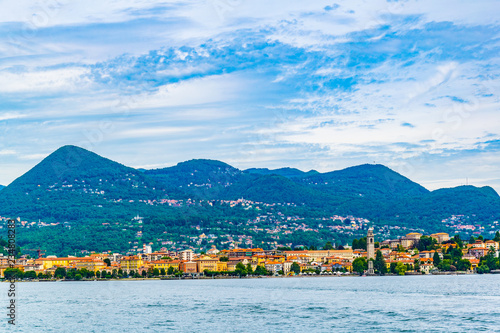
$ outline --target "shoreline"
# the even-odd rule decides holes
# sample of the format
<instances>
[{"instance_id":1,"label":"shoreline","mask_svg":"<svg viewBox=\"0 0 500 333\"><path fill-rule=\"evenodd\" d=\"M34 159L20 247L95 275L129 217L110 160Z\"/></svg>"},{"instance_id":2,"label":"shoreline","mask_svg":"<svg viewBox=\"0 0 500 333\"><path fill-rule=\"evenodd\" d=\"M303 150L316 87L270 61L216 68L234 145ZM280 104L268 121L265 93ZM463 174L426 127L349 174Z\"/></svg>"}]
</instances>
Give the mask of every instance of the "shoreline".
<instances>
[{"instance_id":1,"label":"shoreline","mask_svg":"<svg viewBox=\"0 0 500 333\"><path fill-rule=\"evenodd\" d=\"M288 276L257 276L235 277L226 276L220 277L208 277L204 276L194 277L165 277L143 278L128 278L106 279L84 279L80 280L68 279L70 280L62 279L44 279L40 280L36 279L30 280L16 280L16 282L72 282L94 282L117 281L148 281L159 280L163 281L184 280L229 280L252 279L277 279L300 278L359 278L382 277L413 276L437 276L482 275L482 274L463 272L439 272L431 274L411 274L399 275L395 274L377 275L360 275L356 274L344 275L310 275ZM4 280L0 282L9 282L9 280ZM497 272L493 273L483 275L497 274Z\"/></svg>"}]
</instances>

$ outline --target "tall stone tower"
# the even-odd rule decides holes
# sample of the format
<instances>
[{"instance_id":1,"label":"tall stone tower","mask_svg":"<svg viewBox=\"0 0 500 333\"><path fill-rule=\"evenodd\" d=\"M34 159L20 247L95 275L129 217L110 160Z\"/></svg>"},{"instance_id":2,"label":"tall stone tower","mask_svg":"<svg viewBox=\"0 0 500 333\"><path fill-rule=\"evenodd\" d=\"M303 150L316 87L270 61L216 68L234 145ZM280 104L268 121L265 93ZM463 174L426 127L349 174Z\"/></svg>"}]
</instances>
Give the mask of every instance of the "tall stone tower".
<instances>
[{"instance_id":1,"label":"tall stone tower","mask_svg":"<svg viewBox=\"0 0 500 333\"><path fill-rule=\"evenodd\" d=\"M368 270L367 275L371 275L375 274L374 270L373 261L369 260L371 259L375 259L374 245L374 241L373 228L369 228L368 232L367 233L367 254L368 266Z\"/></svg>"},{"instance_id":2,"label":"tall stone tower","mask_svg":"<svg viewBox=\"0 0 500 333\"><path fill-rule=\"evenodd\" d=\"M369 228L367 234L367 240L366 238L367 244L367 259L375 259L374 244L374 239L373 228Z\"/></svg>"}]
</instances>

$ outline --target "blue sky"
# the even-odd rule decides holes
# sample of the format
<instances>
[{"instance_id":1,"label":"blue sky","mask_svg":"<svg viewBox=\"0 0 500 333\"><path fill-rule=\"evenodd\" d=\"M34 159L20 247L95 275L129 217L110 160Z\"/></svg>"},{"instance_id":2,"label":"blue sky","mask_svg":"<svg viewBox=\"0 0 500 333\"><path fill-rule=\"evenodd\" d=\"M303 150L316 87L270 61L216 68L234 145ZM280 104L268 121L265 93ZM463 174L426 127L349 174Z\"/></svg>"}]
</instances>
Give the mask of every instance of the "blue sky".
<instances>
[{"instance_id":1,"label":"blue sky","mask_svg":"<svg viewBox=\"0 0 500 333\"><path fill-rule=\"evenodd\" d=\"M462 185L466 182L479 186L490 185L500 192L500 83L500 33L498 1L293 1L289 0L125 1L113 2L48 0L15 3L3 0L0 19L0 184L8 184L62 145L75 144L129 166L151 168L168 166L194 158L218 159L239 168L292 166L305 170L331 171L363 163L378 163L386 165L430 189Z\"/></svg>"}]
</instances>

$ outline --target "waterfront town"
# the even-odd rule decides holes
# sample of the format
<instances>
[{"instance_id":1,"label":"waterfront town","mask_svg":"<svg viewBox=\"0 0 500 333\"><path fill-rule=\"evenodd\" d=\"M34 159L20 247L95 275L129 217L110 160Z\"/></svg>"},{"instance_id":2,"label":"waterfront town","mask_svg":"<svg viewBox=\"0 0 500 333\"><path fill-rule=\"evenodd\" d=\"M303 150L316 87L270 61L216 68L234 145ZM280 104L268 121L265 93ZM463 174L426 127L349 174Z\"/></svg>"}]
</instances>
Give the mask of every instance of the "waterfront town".
<instances>
[{"instance_id":1,"label":"waterfront town","mask_svg":"<svg viewBox=\"0 0 500 333\"><path fill-rule=\"evenodd\" d=\"M472 237L469 241L463 241L457 236L451 237L446 233L437 233L427 236L414 232L400 238L374 242L373 229L369 229L366 237L352 242L352 246L340 246L335 248L329 242L320 250L294 249L282 247L271 250L252 248L218 249L214 246L206 252L196 253L190 249L178 252L172 251L152 251L151 246L144 244L141 253L134 255L125 255L107 252L93 253L83 257L70 256L66 257L43 256L43 251L39 249L37 258L32 258L28 255L22 255L17 259L14 267L9 267L7 256L0 256L0 274L2 278L17 272L26 279L90 279L163 277L190 278L197 277L265 275L272 276L317 275L386 274L411 275L411 274L480 273L495 272L499 267L500 234L498 232L493 240L485 240L481 236L476 239Z\"/></svg>"}]
</instances>

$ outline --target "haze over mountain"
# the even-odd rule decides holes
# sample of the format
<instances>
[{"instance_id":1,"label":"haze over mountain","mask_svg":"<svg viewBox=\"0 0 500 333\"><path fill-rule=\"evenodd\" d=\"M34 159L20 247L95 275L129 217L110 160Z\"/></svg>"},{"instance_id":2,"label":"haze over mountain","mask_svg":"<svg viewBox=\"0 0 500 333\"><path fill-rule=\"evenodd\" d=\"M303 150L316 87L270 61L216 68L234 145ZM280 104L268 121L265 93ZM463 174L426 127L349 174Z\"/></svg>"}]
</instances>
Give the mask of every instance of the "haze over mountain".
<instances>
[{"instance_id":1,"label":"haze over mountain","mask_svg":"<svg viewBox=\"0 0 500 333\"><path fill-rule=\"evenodd\" d=\"M500 215L500 198L493 188L466 186L430 192L420 185L382 165L365 164L327 173L313 171L305 172L293 168L272 169L250 169L242 171L220 161L201 159L182 162L173 167L140 171L117 163L81 148L73 146L64 146L57 150L25 174L17 179L0 193L0 216L20 216L27 219L40 219L77 221L90 218L125 217L132 213L143 214L147 210L151 215L151 207L137 206L141 202L163 199L230 200L242 198L258 202L275 203L291 203L305 207L310 211L321 212L328 214L350 214L374 220L399 222L404 224L410 221L436 221L453 214L472 214L487 219Z\"/></svg>"}]
</instances>

